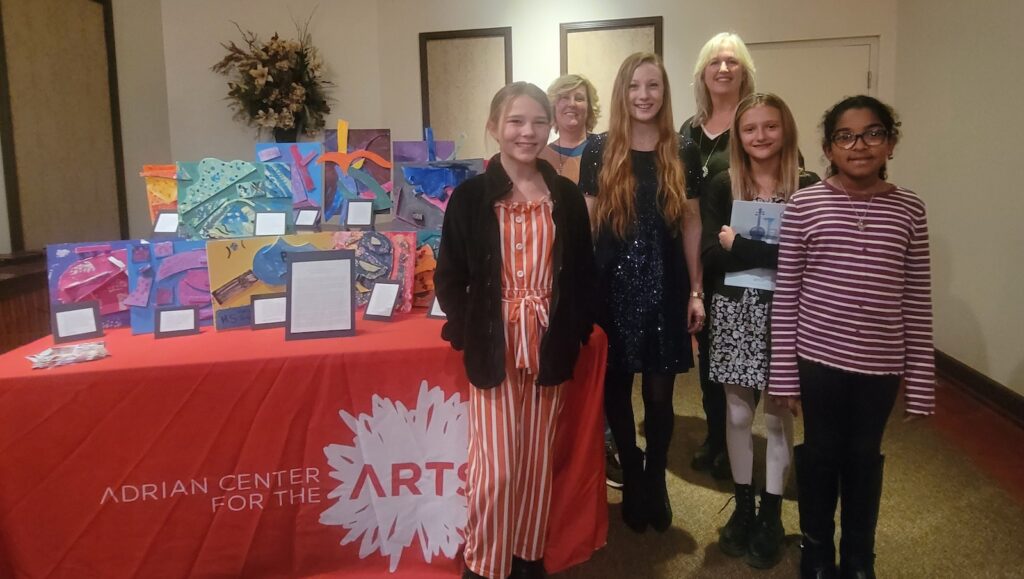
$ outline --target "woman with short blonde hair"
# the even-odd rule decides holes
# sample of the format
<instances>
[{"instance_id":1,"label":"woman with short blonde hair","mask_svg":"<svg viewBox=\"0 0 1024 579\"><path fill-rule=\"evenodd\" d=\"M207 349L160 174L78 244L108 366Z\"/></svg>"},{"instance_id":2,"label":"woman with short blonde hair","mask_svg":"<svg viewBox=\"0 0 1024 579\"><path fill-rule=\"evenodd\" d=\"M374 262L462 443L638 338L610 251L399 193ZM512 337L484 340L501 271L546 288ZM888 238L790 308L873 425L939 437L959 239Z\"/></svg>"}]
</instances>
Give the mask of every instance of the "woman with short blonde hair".
<instances>
[{"instance_id":1,"label":"woman with short blonde hair","mask_svg":"<svg viewBox=\"0 0 1024 579\"><path fill-rule=\"evenodd\" d=\"M549 87L547 93L554 112L554 130L558 137L541 152L540 158L549 162L559 174L568 178L577 184L579 180L581 155L588 138L596 125L600 112L596 89L586 77L576 74L567 74L556 79Z\"/></svg>"}]
</instances>

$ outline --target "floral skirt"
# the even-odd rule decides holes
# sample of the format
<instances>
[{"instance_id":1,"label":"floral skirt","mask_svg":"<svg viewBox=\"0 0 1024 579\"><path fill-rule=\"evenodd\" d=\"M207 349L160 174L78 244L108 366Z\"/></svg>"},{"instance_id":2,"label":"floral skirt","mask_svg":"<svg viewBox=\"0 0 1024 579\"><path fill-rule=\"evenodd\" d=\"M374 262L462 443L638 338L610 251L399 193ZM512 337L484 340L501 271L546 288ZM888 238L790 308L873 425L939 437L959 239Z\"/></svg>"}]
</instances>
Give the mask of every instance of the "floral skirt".
<instances>
[{"instance_id":1,"label":"floral skirt","mask_svg":"<svg viewBox=\"0 0 1024 579\"><path fill-rule=\"evenodd\" d=\"M762 390L767 387L769 367L769 331L771 292L747 288L739 300L718 294L713 295L711 312L710 345L710 379L718 383L731 384Z\"/></svg>"}]
</instances>

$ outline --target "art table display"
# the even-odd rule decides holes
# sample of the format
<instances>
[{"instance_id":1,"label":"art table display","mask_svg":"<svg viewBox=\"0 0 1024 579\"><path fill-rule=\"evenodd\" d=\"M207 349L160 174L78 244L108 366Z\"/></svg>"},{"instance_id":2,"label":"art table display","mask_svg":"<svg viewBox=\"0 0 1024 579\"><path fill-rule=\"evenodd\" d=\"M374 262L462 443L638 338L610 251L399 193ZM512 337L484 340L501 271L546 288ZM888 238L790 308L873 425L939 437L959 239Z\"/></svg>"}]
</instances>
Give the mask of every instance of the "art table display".
<instances>
[{"instance_id":1,"label":"art table display","mask_svg":"<svg viewBox=\"0 0 1024 579\"><path fill-rule=\"evenodd\" d=\"M185 306L194 306L198 308L200 326L206 326L212 323L212 313L209 276L207 266L206 241L169 240L150 243L137 243L130 249L128 272L130 294L125 302L130 308L132 334L151 333L155 330L155 315L158 308Z\"/></svg>"},{"instance_id":2,"label":"art table display","mask_svg":"<svg viewBox=\"0 0 1024 579\"><path fill-rule=\"evenodd\" d=\"M130 322L128 307L125 302L129 294L128 266L129 254L133 241L111 241L109 242L56 244L47 246L47 270L49 295L51 304L73 304L94 301L98 302L103 327L109 328L128 326Z\"/></svg>"},{"instance_id":3,"label":"art table display","mask_svg":"<svg viewBox=\"0 0 1024 579\"><path fill-rule=\"evenodd\" d=\"M178 208L183 234L192 239L211 239L248 237L255 234L255 213L262 211L288 212L290 217L292 208L291 171L286 163L256 163L238 160L230 161L208 158L196 163L178 163ZM294 224L288 219L288 230L293 231Z\"/></svg>"},{"instance_id":4,"label":"art table display","mask_svg":"<svg viewBox=\"0 0 1024 579\"><path fill-rule=\"evenodd\" d=\"M401 220L418 228L439 230L443 223L443 218L452 190L464 181L484 171L484 159L469 159L471 160L441 161L422 163L404 163L395 165L394 178L394 193L396 200L396 217Z\"/></svg>"},{"instance_id":5,"label":"art table display","mask_svg":"<svg viewBox=\"0 0 1024 579\"><path fill-rule=\"evenodd\" d=\"M358 337L285 342L279 332L210 332L155 342L148 336L132 336L127 329L109 331L103 339L112 356L83 364L35 371L24 357L51 346L48 337L0 357L0 554L0 577L381 577L423 579L459 576L467 510L464 485L467 465L468 385L460 354L439 338L442 322L408 314L392 322L362 322ZM550 573L586 560L606 542L608 510L603 458L601 385L608 345L598 330L581 353L573 381L564 385L565 407L554 444L550 535L543 557Z\"/></svg>"}]
</instances>

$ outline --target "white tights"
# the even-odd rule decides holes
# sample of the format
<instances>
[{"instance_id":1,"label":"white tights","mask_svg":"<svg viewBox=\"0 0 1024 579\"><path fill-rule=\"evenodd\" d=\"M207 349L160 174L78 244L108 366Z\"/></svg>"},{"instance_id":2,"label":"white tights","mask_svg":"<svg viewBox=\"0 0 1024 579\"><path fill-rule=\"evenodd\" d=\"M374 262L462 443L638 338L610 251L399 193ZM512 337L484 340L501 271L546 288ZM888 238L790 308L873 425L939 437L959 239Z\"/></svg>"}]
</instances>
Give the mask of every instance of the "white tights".
<instances>
[{"instance_id":1,"label":"white tights","mask_svg":"<svg viewBox=\"0 0 1024 579\"><path fill-rule=\"evenodd\" d=\"M753 465L753 442L752 427L755 409L754 389L730 384L724 384L727 404L726 439L732 474L735 483L751 485ZM793 442L793 423L792 416L787 408L778 406L766 400L761 404L764 408L767 439L765 489L769 494L782 495L785 482L786 473L791 461L791 450Z\"/></svg>"}]
</instances>

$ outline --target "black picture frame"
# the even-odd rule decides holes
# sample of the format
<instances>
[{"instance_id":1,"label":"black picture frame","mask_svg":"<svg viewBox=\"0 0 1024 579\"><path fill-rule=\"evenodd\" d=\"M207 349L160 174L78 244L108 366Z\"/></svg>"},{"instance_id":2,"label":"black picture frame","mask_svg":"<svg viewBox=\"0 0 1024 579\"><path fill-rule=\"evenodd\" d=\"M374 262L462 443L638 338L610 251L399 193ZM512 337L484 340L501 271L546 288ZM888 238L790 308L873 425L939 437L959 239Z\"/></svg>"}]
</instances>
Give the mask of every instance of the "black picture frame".
<instances>
[{"instance_id":1,"label":"black picture frame","mask_svg":"<svg viewBox=\"0 0 1024 579\"><path fill-rule=\"evenodd\" d=\"M654 51L658 56L663 57L663 16L658 16L649 17L573 22L560 24L560 75L568 74L568 35L574 32L654 27Z\"/></svg>"},{"instance_id":2,"label":"black picture frame","mask_svg":"<svg viewBox=\"0 0 1024 579\"><path fill-rule=\"evenodd\" d=\"M51 304L50 310L50 325L54 343L64 343L99 337L104 335L98 301L89 301L85 302L66 304ZM91 314L95 330L76 334L62 335L59 331L58 317L62 314L79 311L89 310Z\"/></svg>"},{"instance_id":3,"label":"black picture frame","mask_svg":"<svg viewBox=\"0 0 1024 579\"><path fill-rule=\"evenodd\" d=\"M401 286L398 282L388 281L379 281L375 283L363 314L363 320L382 321L392 321L395 309L400 302L401 294ZM374 300L374 296L380 289L387 287L395 287L395 293L392 304L388 314L374 314L370 313L370 306Z\"/></svg>"},{"instance_id":4,"label":"black picture frame","mask_svg":"<svg viewBox=\"0 0 1024 579\"><path fill-rule=\"evenodd\" d=\"M315 232L320 230L322 215L320 208L302 208L297 210L296 209L294 220L296 232ZM314 217L311 224L300 224L300 220L304 215L308 215L309 213L313 213Z\"/></svg>"},{"instance_id":5,"label":"black picture frame","mask_svg":"<svg viewBox=\"0 0 1024 579\"><path fill-rule=\"evenodd\" d=\"M284 327L286 323L286 319L274 322L268 322L262 323L257 321L257 312L256 314L257 303L262 301L285 300L285 311L287 316L287 300L288 296L287 292L281 292L272 294L256 295L251 297L250 305L252 313L252 318L251 329L258 330Z\"/></svg>"},{"instance_id":6,"label":"black picture frame","mask_svg":"<svg viewBox=\"0 0 1024 579\"><path fill-rule=\"evenodd\" d=\"M373 230L376 222L376 213L373 208L373 200L350 200L346 201L345 220L343 224L345 228L351 231L360 231ZM352 210L353 206L367 209L369 217L369 223L352 223Z\"/></svg>"},{"instance_id":7,"label":"black picture frame","mask_svg":"<svg viewBox=\"0 0 1024 579\"><path fill-rule=\"evenodd\" d=\"M287 301L285 335L286 340L311 339L354 336L356 331L355 282L355 252L351 250L331 250L302 253L290 253L287 262ZM295 331L295 307L310 307L304 300L295 299L295 283L296 265L311 262L320 262L322 261L338 261L338 267L347 269L348 285L340 290L347 293L347 303L349 324L349 328L344 328L310 331Z\"/></svg>"},{"instance_id":8,"label":"black picture frame","mask_svg":"<svg viewBox=\"0 0 1024 579\"><path fill-rule=\"evenodd\" d=\"M153 221L153 226L151 234L151 239L165 240L170 239L175 239L180 237L180 215L175 211L166 211L162 210L158 212ZM167 231L158 231L157 228L163 218L173 216L176 223L175 229L173 232Z\"/></svg>"},{"instance_id":9,"label":"black picture frame","mask_svg":"<svg viewBox=\"0 0 1024 579\"><path fill-rule=\"evenodd\" d=\"M155 328L154 333L154 338L159 339L192 335L200 333L199 316L199 308L196 306L175 306L173 307L164 307L156 308L154 315ZM192 311L192 324L191 328L176 330L165 330L163 327L163 314L170 313L180 311Z\"/></svg>"}]
</instances>

